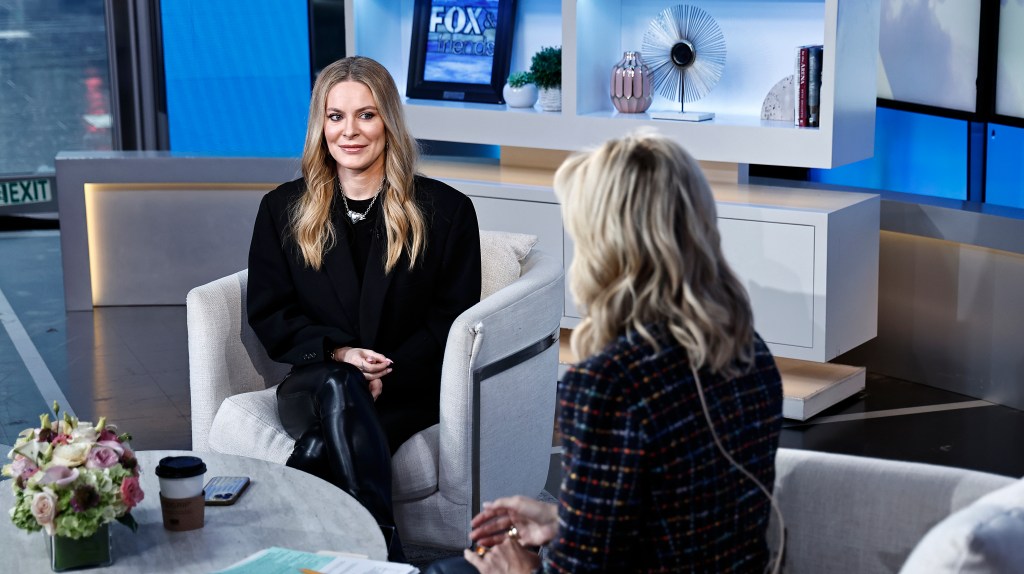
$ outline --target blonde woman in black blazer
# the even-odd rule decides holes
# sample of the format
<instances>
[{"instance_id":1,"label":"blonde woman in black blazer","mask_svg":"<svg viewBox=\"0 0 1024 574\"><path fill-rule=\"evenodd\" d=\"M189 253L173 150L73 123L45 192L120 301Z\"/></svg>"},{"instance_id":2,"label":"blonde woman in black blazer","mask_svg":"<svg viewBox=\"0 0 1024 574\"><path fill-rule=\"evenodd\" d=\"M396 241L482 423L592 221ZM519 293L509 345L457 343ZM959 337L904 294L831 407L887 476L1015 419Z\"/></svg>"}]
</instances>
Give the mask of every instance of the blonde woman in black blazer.
<instances>
[{"instance_id":1,"label":"blonde woman in black blazer","mask_svg":"<svg viewBox=\"0 0 1024 574\"><path fill-rule=\"evenodd\" d=\"M469 198L444 183L414 174L418 148L404 125L400 98L390 75L380 64L365 57L342 58L322 71L313 89L303 161L303 178L282 185L264 196L255 223L249 258L248 319L272 359L294 366L277 390L279 413L286 430L298 442L287 464L315 474L348 491L367 507L387 532L393 532L390 456L409 436L438 422L441 365L448 332L455 317L478 301L481 286L479 232L474 208ZM396 535L388 546L391 559L403 559Z\"/></svg>"}]
</instances>

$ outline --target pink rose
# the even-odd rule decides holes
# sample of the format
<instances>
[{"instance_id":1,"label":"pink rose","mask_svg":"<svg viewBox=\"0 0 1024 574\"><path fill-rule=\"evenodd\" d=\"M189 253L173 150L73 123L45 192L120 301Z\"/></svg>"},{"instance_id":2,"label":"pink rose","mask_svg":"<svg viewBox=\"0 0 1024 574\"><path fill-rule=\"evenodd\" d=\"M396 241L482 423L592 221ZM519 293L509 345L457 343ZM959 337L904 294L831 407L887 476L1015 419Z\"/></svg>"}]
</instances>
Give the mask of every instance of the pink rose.
<instances>
[{"instance_id":1,"label":"pink rose","mask_svg":"<svg viewBox=\"0 0 1024 574\"><path fill-rule=\"evenodd\" d=\"M57 487L66 487L72 483L79 477L79 470L62 466L56 465L50 467L45 471L43 476L39 481L40 485L54 484Z\"/></svg>"},{"instance_id":2,"label":"pink rose","mask_svg":"<svg viewBox=\"0 0 1024 574\"><path fill-rule=\"evenodd\" d=\"M45 491L34 494L30 510L33 516L37 521L46 531L50 535L54 535L54 521L56 514L56 508L57 500L56 496L49 492Z\"/></svg>"},{"instance_id":3,"label":"pink rose","mask_svg":"<svg viewBox=\"0 0 1024 574\"><path fill-rule=\"evenodd\" d=\"M118 464L120 457L120 453L109 447L99 445L95 445L89 451L85 465L89 469L98 469L108 468Z\"/></svg>"},{"instance_id":4,"label":"pink rose","mask_svg":"<svg viewBox=\"0 0 1024 574\"><path fill-rule=\"evenodd\" d=\"M12 474L14 477L18 477L26 479L38 472L38 468L30 459L18 455L12 464Z\"/></svg>"},{"instance_id":5,"label":"pink rose","mask_svg":"<svg viewBox=\"0 0 1024 574\"><path fill-rule=\"evenodd\" d=\"M116 440L102 440L97 442L98 445L111 449L116 452L119 457L123 455L126 450L127 450L121 442Z\"/></svg>"},{"instance_id":6,"label":"pink rose","mask_svg":"<svg viewBox=\"0 0 1024 574\"><path fill-rule=\"evenodd\" d=\"M125 477L121 485L120 490L122 502L130 509L134 507L145 498L138 478L134 476Z\"/></svg>"},{"instance_id":7,"label":"pink rose","mask_svg":"<svg viewBox=\"0 0 1024 574\"><path fill-rule=\"evenodd\" d=\"M98 442L113 441L117 441L117 434L112 430L109 427L101 432L98 438Z\"/></svg>"}]
</instances>

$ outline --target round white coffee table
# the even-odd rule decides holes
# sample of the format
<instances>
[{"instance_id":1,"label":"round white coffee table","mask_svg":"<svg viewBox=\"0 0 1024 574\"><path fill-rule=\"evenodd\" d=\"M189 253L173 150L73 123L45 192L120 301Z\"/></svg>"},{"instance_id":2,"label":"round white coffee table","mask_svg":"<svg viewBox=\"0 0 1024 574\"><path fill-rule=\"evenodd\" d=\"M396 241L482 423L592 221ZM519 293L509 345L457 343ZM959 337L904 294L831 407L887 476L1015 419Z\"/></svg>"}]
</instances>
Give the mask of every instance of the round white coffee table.
<instances>
[{"instance_id":1,"label":"round white coffee table","mask_svg":"<svg viewBox=\"0 0 1024 574\"><path fill-rule=\"evenodd\" d=\"M117 523L112 524L114 564L103 571L133 573L210 572L225 568L260 550L273 546L311 552L326 550L361 554L375 560L386 560L387 554L383 535L370 513L348 494L327 482L294 469L260 460L230 455L181 451L141 451L137 454L143 470L141 482L146 498L131 513L140 525L137 534ZM174 455L200 456L207 465L206 479L216 476L250 476L252 483L237 503L230 506L206 506L205 527L187 532L172 532L163 528L159 497L159 483L153 471L161 458ZM0 556L4 556L5 572L41 572L50 571L43 533L26 533L14 527L7 515L14 499L10 487L5 484L0 491Z\"/></svg>"}]
</instances>

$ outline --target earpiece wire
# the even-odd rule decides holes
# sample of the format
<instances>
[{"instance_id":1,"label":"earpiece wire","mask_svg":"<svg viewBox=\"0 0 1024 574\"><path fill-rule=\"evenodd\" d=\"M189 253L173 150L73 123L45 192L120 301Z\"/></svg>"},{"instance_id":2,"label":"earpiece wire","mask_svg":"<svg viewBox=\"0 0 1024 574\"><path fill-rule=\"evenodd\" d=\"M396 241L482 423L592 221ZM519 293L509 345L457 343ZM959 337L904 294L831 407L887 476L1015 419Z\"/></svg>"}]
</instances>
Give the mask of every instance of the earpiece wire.
<instances>
[{"instance_id":1,"label":"earpiece wire","mask_svg":"<svg viewBox=\"0 0 1024 574\"><path fill-rule=\"evenodd\" d=\"M778 552L775 560L771 567L772 574L780 574L786 541L785 526L781 510L774 496L752 473L734 459L721 442L714 427L706 401L699 375L694 365L690 363L690 367L706 421L715 445L732 466L738 470L754 483L768 499L772 509L776 514L779 525L779 537Z\"/></svg>"}]
</instances>

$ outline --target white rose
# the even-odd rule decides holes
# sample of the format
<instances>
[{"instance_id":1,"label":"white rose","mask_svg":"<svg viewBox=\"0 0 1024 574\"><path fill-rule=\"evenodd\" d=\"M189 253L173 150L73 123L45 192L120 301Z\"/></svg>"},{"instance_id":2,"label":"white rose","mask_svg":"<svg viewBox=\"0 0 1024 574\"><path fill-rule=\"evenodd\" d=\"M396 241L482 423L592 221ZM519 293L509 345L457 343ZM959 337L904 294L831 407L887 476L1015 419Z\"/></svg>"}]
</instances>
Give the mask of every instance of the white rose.
<instances>
[{"instance_id":1,"label":"white rose","mask_svg":"<svg viewBox=\"0 0 1024 574\"><path fill-rule=\"evenodd\" d=\"M98 432L94 427L87 423L81 423L72 431L71 435L73 443L92 443L96 442L99 436Z\"/></svg>"},{"instance_id":2,"label":"white rose","mask_svg":"<svg viewBox=\"0 0 1024 574\"><path fill-rule=\"evenodd\" d=\"M81 444L71 443L73 444L60 445L56 446L53 451L53 456L51 460L51 465L56 465L65 466L69 468L80 466L85 463L91 444Z\"/></svg>"},{"instance_id":3,"label":"white rose","mask_svg":"<svg viewBox=\"0 0 1024 574\"><path fill-rule=\"evenodd\" d=\"M33 498L30 510L33 516L37 521L46 531L50 535L54 535L54 521L56 514L57 497L48 490L36 493Z\"/></svg>"},{"instance_id":4,"label":"white rose","mask_svg":"<svg viewBox=\"0 0 1024 574\"><path fill-rule=\"evenodd\" d=\"M46 449L48 443L32 440L19 445L17 445L12 449L12 453L20 454L32 461L38 461L41 457L42 452ZM9 458L15 458L9 454Z\"/></svg>"}]
</instances>

